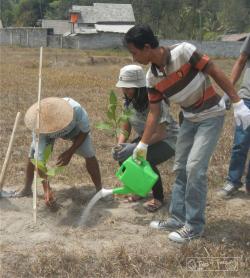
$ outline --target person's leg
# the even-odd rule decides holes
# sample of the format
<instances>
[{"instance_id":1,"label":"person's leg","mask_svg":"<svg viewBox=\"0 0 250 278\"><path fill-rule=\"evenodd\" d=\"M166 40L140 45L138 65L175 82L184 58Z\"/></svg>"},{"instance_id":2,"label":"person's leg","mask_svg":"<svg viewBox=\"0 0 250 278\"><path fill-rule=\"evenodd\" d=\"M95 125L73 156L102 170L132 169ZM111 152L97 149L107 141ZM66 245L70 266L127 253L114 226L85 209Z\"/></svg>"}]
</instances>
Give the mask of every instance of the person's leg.
<instances>
[{"instance_id":1,"label":"person's leg","mask_svg":"<svg viewBox=\"0 0 250 278\"><path fill-rule=\"evenodd\" d=\"M242 126L236 126L235 130L234 141L232 149L227 180L234 186L238 189L242 184L241 179L244 172L246 162L248 153L250 146L250 127L247 128L249 129L243 130ZM246 106L250 109L250 100L244 99L244 102Z\"/></svg>"},{"instance_id":2,"label":"person's leg","mask_svg":"<svg viewBox=\"0 0 250 278\"><path fill-rule=\"evenodd\" d=\"M147 159L149 162L153 170L158 174L159 178L156 183L153 187L152 190L154 199L158 200L158 201L162 202L164 198L163 187L160 173L156 166L157 165L171 158L174 154L175 153L173 149L165 142L162 141L157 143L150 146L149 146L147 154Z\"/></svg>"},{"instance_id":3,"label":"person's leg","mask_svg":"<svg viewBox=\"0 0 250 278\"><path fill-rule=\"evenodd\" d=\"M150 222L150 227L156 229L165 229L171 231L180 228L184 225L185 221L185 202L186 178L186 164L188 155L191 148L193 144L195 125L191 122L185 119L184 119L179 132L176 145L174 170L176 174L176 179L173 187L170 206L169 211L172 216L164 220L155 220Z\"/></svg>"},{"instance_id":4,"label":"person's leg","mask_svg":"<svg viewBox=\"0 0 250 278\"><path fill-rule=\"evenodd\" d=\"M155 212L156 211L162 207L164 198L163 187L160 173L156 166L152 165L151 166L154 171L159 177L157 181L153 187L152 190L153 195L153 199L151 199L147 201L143 204L143 207L147 210L151 212Z\"/></svg>"},{"instance_id":5,"label":"person's leg","mask_svg":"<svg viewBox=\"0 0 250 278\"><path fill-rule=\"evenodd\" d=\"M102 189L101 176L98 162L95 156L94 157L86 158L85 157L86 164L86 168L96 188L96 191L98 191Z\"/></svg>"},{"instance_id":6,"label":"person's leg","mask_svg":"<svg viewBox=\"0 0 250 278\"><path fill-rule=\"evenodd\" d=\"M250 162L249 160L247 172L246 178L245 182L246 180L246 191L249 195L250 193Z\"/></svg>"},{"instance_id":7,"label":"person's leg","mask_svg":"<svg viewBox=\"0 0 250 278\"><path fill-rule=\"evenodd\" d=\"M82 157L84 157L86 164L86 168L96 188L96 191L98 191L102 189L101 175L100 173L99 164L96 158L94 149L92 144L92 140L91 139L90 134L88 134L81 146L76 150L76 154Z\"/></svg>"},{"instance_id":8,"label":"person's leg","mask_svg":"<svg viewBox=\"0 0 250 278\"><path fill-rule=\"evenodd\" d=\"M45 179L47 180L43 180L42 183L43 188L44 192L44 199L45 203L47 206L52 208L52 207L56 205L56 201L54 195L54 194L51 187L50 186L49 180Z\"/></svg>"},{"instance_id":9,"label":"person's leg","mask_svg":"<svg viewBox=\"0 0 250 278\"><path fill-rule=\"evenodd\" d=\"M194 139L194 143L188 157L186 168L187 180L186 190L185 195L185 203L186 217L185 215L186 224L184 224L197 233L201 233L203 231L205 222L205 209L206 205L207 185L207 171L209 162L219 138L223 126L224 118L225 117L221 116L219 117L211 118L203 121L197 124L197 130Z\"/></svg>"},{"instance_id":10,"label":"person's leg","mask_svg":"<svg viewBox=\"0 0 250 278\"><path fill-rule=\"evenodd\" d=\"M240 126L236 126L235 130L233 148L232 146L231 158L229 166L228 176L227 179L231 184L237 188L238 188L243 185L242 184L241 178L242 178L244 171L248 153L249 149L250 135L250 129L245 130Z\"/></svg>"},{"instance_id":11,"label":"person's leg","mask_svg":"<svg viewBox=\"0 0 250 278\"><path fill-rule=\"evenodd\" d=\"M224 116L211 118L196 124L197 127L192 148L189 153L186 168L187 181L185 195L185 225L181 228L169 234L168 239L178 242L182 242L199 237L203 231L205 223L205 212L207 188L207 179L206 174L210 158L213 152L219 137L224 121Z\"/></svg>"},{"instance_id":12,"label":"person's leg","mask_svg":"<svg viewBox=\"0 0 250 278\"><path fill-rule=\"evenodd\" d=\"M186 119L184 119L179 132L176 145L174 169L176 176L172 191L171 202L169 210L170 213L173 218L178 220L180 223L184 223L186 214L185 209L185 195L187 179L186 174L186 165L189 153L193 145L194 136L195 132L195 124L191 122Z\"/></svg>"},{"instance_id":13,"label":"person's leg","mask_svg":"<svg viewBox=\"0 0 250 278\"><path fill-rule=\"evenodd\" d=\"M161 176L159 171L156 166L152 165L151 166L152 168L156 174L158 174L159 177L157 181L153 187L152 190L154 200L155 199L161 202L163 202L164 196L162 182Z\"/></svg>"},{"instance_id":14,"label":"person's leg","mask_svg":"<svg viewBox=\"0 0 250 278\"><path fill-rule=\"evenodd\" d=\"M34 166L31 162L30 159L28 159L26 167L25 176L25 180L24 187L19 191L15 192L15 197L20 197L31 196L32 194L32 185L34 177Z\"/></svg>"}]
</instances>

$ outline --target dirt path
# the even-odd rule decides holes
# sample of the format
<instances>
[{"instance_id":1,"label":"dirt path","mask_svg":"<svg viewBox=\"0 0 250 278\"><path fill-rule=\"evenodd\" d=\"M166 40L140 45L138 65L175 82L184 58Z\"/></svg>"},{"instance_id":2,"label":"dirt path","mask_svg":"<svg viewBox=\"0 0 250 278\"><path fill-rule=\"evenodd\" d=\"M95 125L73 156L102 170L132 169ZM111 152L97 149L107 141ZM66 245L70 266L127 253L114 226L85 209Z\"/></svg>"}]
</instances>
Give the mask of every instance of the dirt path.
<instances>
[{"instance_id":1,"label":"dirt path","mask_svg":"<svg viewBox=\"0 0 250 278\"><path fill-rule=\"evenodd\" d=\"M57 212L51 212L45 206L40 192L38 200L38 217L37 224L33 224L32 209L32 198L6 199L0 199L1 217L1 256L4 269L9 271L13 265L18 266L23 259L32 257L35 261L43 255L43 259L58 256L62 256L61 252L65 252L69 255L76 254L87 254L95 261L102 258L116 257L122 252L128 256L138 258L138 252L148 260L153 258L161 261L163 256L170 260L179 256L193 256L193 249L197 248L196 252L204 253L199 246L207 246L204 250L210 250L210 255L217 256L223 251L223 246L234 248L233 255L237 256L249 254L250 244L250 210L250 199L242 192L232 199L227 201L220 200L213 191L209 192L209 199L207 209L207 215L208 223L204 238L193 243L185 250L183 246L167 241L167 232L151 230L148 225L152 219L166 218L167 214L166 207L154 214L146 212L142 207L143 201L135 203L128 203L124 198L100 200L92 210L86 227L79 227L78 222L83 209L94 194L93 187L89 186L64 187L57 185L55 187L57 200L61 207ZM9 276L5 273L2 277L24 277L28 274L24 271L24 275L16 276L16 272ZM158 277L164 277L164 270L159 270ZM103 277L95 274L91 277ZM12 253L11 259L6 257ZM114 277L131 277L126 276L111 276ZM79 277L75 274L69 277ZM86 272L87 277L92 276ZM114 269L110 272L115 274ZM112 263L110 270L114 267Z\"/></svg>"}]
</instances>

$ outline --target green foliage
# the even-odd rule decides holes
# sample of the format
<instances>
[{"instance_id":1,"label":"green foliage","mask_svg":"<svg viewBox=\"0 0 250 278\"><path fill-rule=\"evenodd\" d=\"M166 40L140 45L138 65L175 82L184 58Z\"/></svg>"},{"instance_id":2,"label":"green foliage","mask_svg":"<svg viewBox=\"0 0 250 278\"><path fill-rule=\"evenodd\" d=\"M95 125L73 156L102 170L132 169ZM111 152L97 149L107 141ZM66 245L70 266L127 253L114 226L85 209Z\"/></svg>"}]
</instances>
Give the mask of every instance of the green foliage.
<instances>
[{"instance_id":1,"label":"green foliage","mask_svg":"<svg viewBox=\"0 0 250 278\"><path fill-rule=\"evenodd\" d=\"M65 167L63 166L49 167L47 164L51 156L52 152L52 145L48 145L45 149L43 155L43 160L38 160L37 163L37 167L43 174L47 176L47 180L48 179L55 176L63 171ZM36 166L36 159L31 159L32 164L35 166ZM41 180L43 180L42 178Z\"/></svg>"},{"instance_id":2,"label":"green foliage","mask_svg":"<svg viewBox=\"0 0 250 278\"><path fill-rule=\"evenodd\" d=\"M115 93L112 90L110 91L108 108L106 114L107 118L106 121L98 123L96 126L98 129L106 131L109 135L113 136L117 139L118 135L122 133L127 137L128 136L127 132L120 128L120 127L123 123L127 122L129 118L131 115L131 111L127 109L125 110L121 108L118 104L117 98Z\"/></svg>"},{"instance_id":3,"label":"green foliage","mask_svg":"<svg viewBox=\"0 0 250 278\"><path fill-rule=\"evenodd\" d=\"M34 26L38 19L46 18L49 19L63 19L67 20L69 17L68 11L72 5L91 5L95 2L104 3L131 3L133 7L136 20L137 23L146 23L150 25L158 36L162 38L175 39L194 39L198 40L205 39L214 39L219 35L229 32L248 32L250 29L250 0L156 0L152 1L146 0L100 0L96 1L92 0L0 0L0 16L4 26Z\"/></svg>"}]
</instances>

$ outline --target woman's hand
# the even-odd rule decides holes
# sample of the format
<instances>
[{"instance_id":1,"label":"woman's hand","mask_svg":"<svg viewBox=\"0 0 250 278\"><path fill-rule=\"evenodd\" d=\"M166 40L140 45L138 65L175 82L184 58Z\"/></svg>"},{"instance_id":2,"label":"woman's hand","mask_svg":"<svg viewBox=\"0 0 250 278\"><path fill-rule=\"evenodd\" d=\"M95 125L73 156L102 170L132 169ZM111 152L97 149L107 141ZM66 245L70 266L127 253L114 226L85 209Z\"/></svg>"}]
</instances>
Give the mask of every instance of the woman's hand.
<instances>
[{"instance_id":1,"label":"woman's hand","mask_svg":"<svg viewBox=\"0 0 250 278\"><path fill-rule=\"evenodd\" d=\"M132 155L135 148L137 144L138 143L122 143L118 145L120 146L120 150L117 151L115 156L113 156L115 160L119 161L123 161L127 159L128 157Z\"/></svg>"}]
</instances>

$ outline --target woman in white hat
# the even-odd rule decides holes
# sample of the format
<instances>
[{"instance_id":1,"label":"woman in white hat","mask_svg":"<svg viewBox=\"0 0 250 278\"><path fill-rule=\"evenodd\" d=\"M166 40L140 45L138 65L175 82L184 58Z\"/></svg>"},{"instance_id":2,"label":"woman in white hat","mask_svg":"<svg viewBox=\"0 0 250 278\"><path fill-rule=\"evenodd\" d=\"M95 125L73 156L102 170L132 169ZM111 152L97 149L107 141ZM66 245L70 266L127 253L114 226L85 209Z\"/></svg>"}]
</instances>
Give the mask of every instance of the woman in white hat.
<instances>
[{"instance_id":1,"label":"woman in white hat","mask_svg":"<svg viewBox=\"0 0 250 278\"><path fill-rule=\"evenodd\" d=\"M38 104L36 103L29 108L25 115L25 123L28 128L33 131L33 140L30 149L29 158L26 170L26 176L24 188L20 191L15 193L15 197L21 197L33 194L31 188L34 175L34 166L29 159L36 157L39 160L43 160L44 152L47 145L51 144L53 146L56 138L61 138L72 142L71 146L58 157L57 166L64 166L68 164L74 154L78 154L84 158L86 162L86 168L96 188L96 192L102 188L101 179L98 162L95 156L95 152L92 145L90 134L90 127L87 113L81 105L71 98L64 98L50 97L41 100L40 107L40 112L39 139L38 154L35 154L35 131L37 120L38 108ZM43 180L43 184L45 196L45 201L47 205L51 205L54 201L53 195L49 183Z\"/></svg>"},{"instance_id":2,"label":"woman in white hat","mask_svg":"<svg viewBox=\"0 0 250 278\"><path fill-rule=\"evenodd\" d=\"M134 149L140 140L143 133L149 109L149 104L147 94L145 76L142 68L137 65L128 65L120 69L119 79L115 87L121 88L125 99L124 107L132 112L132 114L127 122L123 124L122 129L124 130L130 135L132 127L137 134L139 136L130 143L126 143L127 137L122 132L119 136L118 143L123 148L119 151L114 152L113 156L115 160L122 162L132 155ZM179 129L177 123L174 121L169 112L169 105L164 101L162 101L162 111L159 123L155 133L152 137L151 140L147 155L147 159L150 163L154 171L159 175L159 179L152 189L154 198L143 204L148 211L154 212L162 206L164 197L162 182L161 177L156 165L166 161L174 155L175 149L176 137ZM138 196L131 196L128 201L138 201Z\"/></svg>"}]
</instances>

